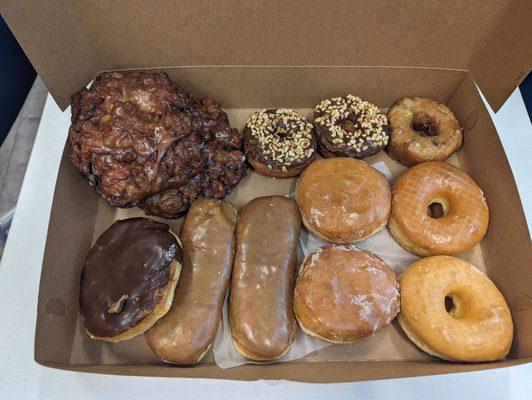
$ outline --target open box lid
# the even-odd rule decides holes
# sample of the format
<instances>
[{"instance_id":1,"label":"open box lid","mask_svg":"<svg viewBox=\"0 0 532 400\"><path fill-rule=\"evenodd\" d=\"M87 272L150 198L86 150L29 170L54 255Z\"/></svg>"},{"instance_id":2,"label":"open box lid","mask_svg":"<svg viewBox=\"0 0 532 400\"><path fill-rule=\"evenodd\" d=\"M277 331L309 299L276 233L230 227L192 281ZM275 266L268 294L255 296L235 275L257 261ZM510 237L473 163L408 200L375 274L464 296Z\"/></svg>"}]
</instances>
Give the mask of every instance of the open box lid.
<instances>
[{"instance_id":1,"label":"open box lid","mask_svg":"<svg viewBox=\"0 0 532 400\"><path fill-rule=\"evenodd\" d=\"M528 73L532 64L532 7L530 0L472 1L450 0L443 2L410 1L390 6L385 2L323 1L319 2L293 1L162 1L155 4L143 1L79 2L69 0L31 1L20 2L1 1L1 13L56 101L63 108L69 105L71 95L89 82L99 71L129 68L157 68L173 66L193 66L268 65L429 67L470 71L493 108L497 110Z\"/></svg>"}]
</instances>

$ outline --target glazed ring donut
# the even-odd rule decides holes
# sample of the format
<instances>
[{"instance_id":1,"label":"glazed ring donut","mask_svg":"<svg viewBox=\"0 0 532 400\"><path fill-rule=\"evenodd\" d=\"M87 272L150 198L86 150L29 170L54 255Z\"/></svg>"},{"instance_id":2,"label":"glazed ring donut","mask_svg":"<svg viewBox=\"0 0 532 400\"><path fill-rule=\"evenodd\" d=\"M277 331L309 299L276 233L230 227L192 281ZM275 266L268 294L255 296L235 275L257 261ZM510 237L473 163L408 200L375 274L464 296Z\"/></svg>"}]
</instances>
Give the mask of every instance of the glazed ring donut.
<instances>
[{"instance_id":1,"label":"glazed ring donut","mask_svg":"<svg viewBox=\"0 0 532 400\"><path fill-rule=\"evenodd\" d=\"M344 98L338 97L324 100L314 108L314 123L319 142L319 150L324 157L341 157L364 158L379 152L388 144L388 129L386 115L382 114L377 106L352 95L348 95Z\"/></svg>"},{"instance_id":2,"label":"glazed ring donut","mask_svg":"<svg viewBox=\"0 0 532 400\"><path fill-rule=\"evenodd\" d=\"M410 168L397 180L392 190L392 205L391 214L388 224L389 231L399 244L408 251L419 256L440 255L451 255L467 251L481 241L487 230L489 218L489 210L482 191L471 177L460 169L449 164L441 162L425 162ZM429 206L433 204L440 204L443 210L443 215L439 218L434 218L429 215Z\"/></svg>"},{"instance_id":3,"label":"glazed ring donut","mask_svg":"<svg viewBox=\"0 0 532 400\"><path fill-rule=\"evenodd\" d=\"M407 336L422 350L433 356L450 361L469 362L481 362L502 359L508 354L512 342L513 328L511 313L502 295L491 280L470 263L454 257L444 256L432 256L413 263L399 278L401 297L401 312L398 317L399 323Z\"/></svg>"},{"instance_id":4,"label":"glazed ring donut","mask_svg":"<svg viewBox=\"0 0 532 400\"><path fill-rule=\"evenodd\" d=\"M296 176L310 163L314 160L317 142L313 132L313 125L306 120L301 114L289 109L265 109L252 115L244 129L244 150L248 161L253 168L265 175L282 178Z\"/></svg>"},{"instance_id":5,"label":"glazed ring donut","mask_svg":"<svg viewBox=\"0 0 532 400\"><path fill-rule=\"evenodd\" d=\"M445 105L431 99L414 97L416 98L404 98L397 101L390 109L387 115L390 128L390 140L387 148L391 157L408 166L428 161L444 161L462 145L462 129L454 113Z\"/></svg>"}]
</instances>

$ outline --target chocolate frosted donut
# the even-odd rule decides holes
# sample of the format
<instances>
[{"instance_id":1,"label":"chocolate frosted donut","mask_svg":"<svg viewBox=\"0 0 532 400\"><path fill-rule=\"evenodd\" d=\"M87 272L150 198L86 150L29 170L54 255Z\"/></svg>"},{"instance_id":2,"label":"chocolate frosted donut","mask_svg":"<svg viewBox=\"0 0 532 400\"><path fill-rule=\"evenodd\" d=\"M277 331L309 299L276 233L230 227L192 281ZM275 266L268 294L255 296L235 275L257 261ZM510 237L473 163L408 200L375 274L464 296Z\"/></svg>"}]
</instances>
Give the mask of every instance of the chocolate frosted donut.
<instances>
[{"instance_id":1,"label":"chocolate frosted donut","mask_svg":"<svg viewBox=\"0 0 532 400\"><path fill-rule=\"evenodd\" d=\"M115 342L131 338L144 332L168 311L172 302L175 287L180 274L182 258L182 249L179 241L169 229L168 225L145 218L132 218L116 222L100 236L88 254L82 271L80 293L80 311L88 334L94 339Z\"/></svg>"},{"instance_id":2,"label":"chocolate frosted donut","mask_svg":"<svg viewBox=\"0 0 532 400\"><path fill-rule=\"evenodd\" d=\"M258 171L266 175L277 177L290 177L298 175L314 158L317 145L313 132L313 126L301 114L289 109L265 109L252 115L244 128L244 150L249 163Z\"/></svg>"},{"instance_id":3,"label":"chocolate frosted donut","mask_svg":"<svg viewBox=\"0 0 532 400\"><path fill-rule=\"evenodd\" d=\"M314 108L314 124L319 141L319 151L325 157L331 157L340 156L356 158L363 158L378 153L387 145L389 137L386 116L380 113L378 107L353 95L347 95L345 98L339 97L324 100Z\"/></svg>"}]
</instances>

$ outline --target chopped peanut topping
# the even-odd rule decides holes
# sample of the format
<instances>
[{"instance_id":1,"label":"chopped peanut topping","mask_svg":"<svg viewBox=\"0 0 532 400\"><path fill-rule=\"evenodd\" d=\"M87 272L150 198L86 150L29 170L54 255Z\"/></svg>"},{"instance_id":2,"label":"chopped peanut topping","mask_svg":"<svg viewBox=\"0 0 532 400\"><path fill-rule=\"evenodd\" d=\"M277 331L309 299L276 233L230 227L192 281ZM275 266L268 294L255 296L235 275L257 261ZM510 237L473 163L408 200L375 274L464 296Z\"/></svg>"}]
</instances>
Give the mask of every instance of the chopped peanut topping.
<instances>
[{"instance_id":1,"label":"chopped peanut topping","mask_svg":"<svg viewBox=\"0 0 532 400\"><path fill-rule=\"evenodd\" d=\"M340 146L342 145L351 147L358 151L362 152L368 150L370 145L372 148L383 147L387 145L389 137L385 129L387 125L387 116L379 112L379 108L373 104L362 100L358 96L348 95L344 98L338 97L323 100L320 104L315 107L315 112L318 116L314 121L315 125L325 127L330 132L333 143ZM353 115L356 115L356 121L353 121ZM349 128L345 129L348 124Z\"/></svg>"},{"instance_id":2,"label":"chopped peanut topping","mask_svg":"<svg viewBox=\"0 0 532 400\"><path fill-rule=\"evenodd\" d=\"M252 137L258 141L260 152L265 156L286 166L289 166L312 156L315 150L312 146L312 135L313 125L306 120L302 115L290 109L280 108L282 109L270 110L264 109L252 115L246 125L249 130Z\"/></svg>"}]
</instances>

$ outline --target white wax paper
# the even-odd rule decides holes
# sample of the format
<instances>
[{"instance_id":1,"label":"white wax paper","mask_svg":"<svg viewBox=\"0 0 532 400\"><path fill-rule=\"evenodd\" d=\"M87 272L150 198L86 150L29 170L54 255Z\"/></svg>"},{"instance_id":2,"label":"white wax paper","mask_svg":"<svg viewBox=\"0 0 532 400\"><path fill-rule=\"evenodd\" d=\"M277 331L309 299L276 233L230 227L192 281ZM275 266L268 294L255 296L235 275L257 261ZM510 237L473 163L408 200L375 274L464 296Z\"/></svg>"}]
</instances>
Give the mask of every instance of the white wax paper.
<instances>
[{"instance_id":1,"label":"white wax paper","mask_svg":"<svg viewBox=\"0 0 532 400\"><path fill-rule=\"evenodd\" d=\"M367 240L354 244L359 248L371 251L384 260L398 275L411 264L420 258L407 252L393 239L386 228L385 228ZM228 303L227 298L224 307L222 320L216 336L213 348L215 363L222 368L229 368L248 363L261 363L245 358L237 351L232 342L228 311ZM295 340L286 354L274 362L285 362L299 359L313 352L332 345L317 339L303 332L298 326ZM299 266L306 255L318 248L329 243L311 234L302 226L300 237L299 260ZM383 173L390 183L392 183L393 175L384 161L378 161L371 166Z\"/></svg>"}]
</instances>

